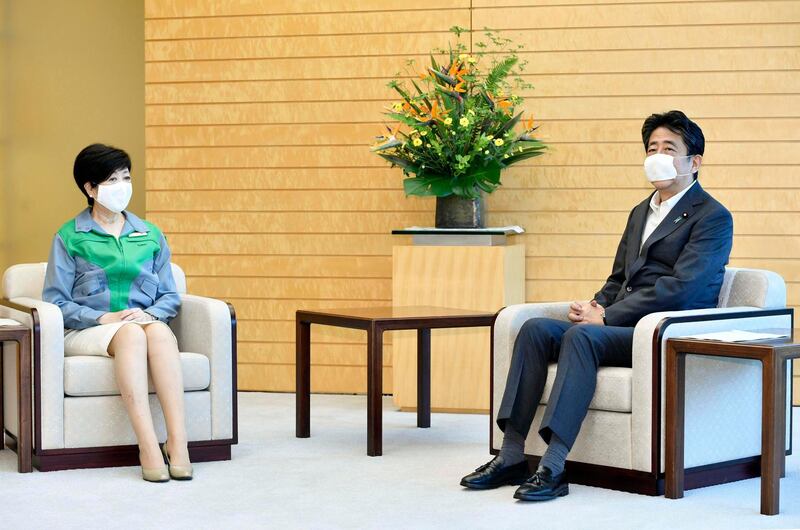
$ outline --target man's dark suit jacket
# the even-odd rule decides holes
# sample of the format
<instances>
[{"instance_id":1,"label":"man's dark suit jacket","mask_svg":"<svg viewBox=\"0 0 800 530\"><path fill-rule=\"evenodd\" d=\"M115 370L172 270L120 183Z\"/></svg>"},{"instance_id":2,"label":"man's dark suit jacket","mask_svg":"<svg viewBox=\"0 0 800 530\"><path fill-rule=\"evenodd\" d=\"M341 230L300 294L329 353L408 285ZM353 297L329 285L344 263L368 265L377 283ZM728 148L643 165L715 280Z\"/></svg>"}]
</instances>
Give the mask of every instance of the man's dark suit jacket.
<instances>
[{"instance_id":1,"label":"man's dark suit jacket","mask_svg":"<svg viewBox=\"0 0 800 530\"><path fill-rule=\"evenodd\" d=\"M696 181L652 233L639 251L643 230L646 223L651 195L632 210L618 248L611 273L602 289L595 296L595 300L605 308L606 325L615 326L635 326L640 318L654 312L716 307L732 245L733 225L731 213L703 189Z\"/></svg>"}]
</instances>

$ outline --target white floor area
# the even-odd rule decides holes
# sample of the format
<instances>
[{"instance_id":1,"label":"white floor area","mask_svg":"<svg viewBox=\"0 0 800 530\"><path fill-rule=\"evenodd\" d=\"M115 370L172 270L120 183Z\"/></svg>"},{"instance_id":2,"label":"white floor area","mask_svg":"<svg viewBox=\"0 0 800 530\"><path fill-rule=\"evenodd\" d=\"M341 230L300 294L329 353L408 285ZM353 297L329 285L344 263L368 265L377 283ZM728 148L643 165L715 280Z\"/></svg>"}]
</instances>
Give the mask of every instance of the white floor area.
<instances>
[{"instance_id":1,"label":"white floor area","mask_svg":"<svg viewBox=\"0 0 800 530\"><path fill-rule=\"evenodd\" d=\"M416 429L414 414L395 412L389 398L385 398L383 457L366 457L366 402L363 396L312 396L312 438L298 440L294 435L294 398L293 394L242 393L239 398L240 444L234 448L232 461L196 464L194 481L151 484L141 481L138 467L17 474L15 454L8 450L0 451L0 528L382 528L593 528L679 529L800 528L800 456L788 457L786 478L781 481L781 515L769 517L759 515L759 479L689 491L683 500L649 497L571 484L568 497L545 503L524 503L513 500L513 486L483 492L463 490L458 484L462 475L488 460L488 416L476 415L433 414L431 429ZM799 443L800 410L795 407L795 446Z\"/></svg>"}]
</instances>

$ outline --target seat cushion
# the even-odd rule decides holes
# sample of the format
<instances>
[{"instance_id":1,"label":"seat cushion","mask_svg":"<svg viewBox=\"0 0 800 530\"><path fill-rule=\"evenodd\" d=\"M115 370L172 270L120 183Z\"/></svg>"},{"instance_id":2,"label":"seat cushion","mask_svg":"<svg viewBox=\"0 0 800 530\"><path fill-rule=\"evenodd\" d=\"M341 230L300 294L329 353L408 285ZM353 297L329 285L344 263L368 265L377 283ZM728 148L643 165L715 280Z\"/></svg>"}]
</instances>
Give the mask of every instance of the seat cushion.
<instances>
[{"instance_id":1,"label":"seat cushion","mask_svg":"<svg viewBox=\"0 0 800 530\"><path fill-rule=\"evenodd\" d=\"M96 396L119 395L119 390L115 378L113 358L101 356L69 356L64 358L64 391L66 395L78 397L83 396ZM208 359L205 355L188 352L181 352L181 360L184 391L195 391L208 389L210 382L210 364ZM149 392L154 393L153 381L149 379Z\"/></svg>"},{"instance_id":2,"label":"seat cushion","mask_svg":"<svg viewBox=\"0 0 800 530\"><path fill-rule=\"evenodd\" d=\"M631 412L632 392L632 369L623 367L600 367L598 371L596 389L589 407L590 409L617 412ZM541 404L547 404L551 393L556 375L557 364L550 364L544 390L542 395Z\"/></svg>"}]
</instances>

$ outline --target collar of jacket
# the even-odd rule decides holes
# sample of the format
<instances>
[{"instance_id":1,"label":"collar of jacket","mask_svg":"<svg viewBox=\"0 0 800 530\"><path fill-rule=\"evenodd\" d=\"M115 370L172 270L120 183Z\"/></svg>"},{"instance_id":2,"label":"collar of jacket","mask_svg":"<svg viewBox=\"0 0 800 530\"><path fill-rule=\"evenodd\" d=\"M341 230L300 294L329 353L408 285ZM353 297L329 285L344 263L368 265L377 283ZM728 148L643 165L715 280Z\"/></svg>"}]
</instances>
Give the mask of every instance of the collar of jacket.
<instances>
[{"instance_id":1,"label":"collar of jacket","mask_svg":"<svg viewBox=\"0 0 800 530\"><path fill-rule=\"evenodd\" d=\"M77 232L89 232L94 228L96 228L103 233L103 231L92 218L90 208L85 208L75 219L75 228ZM143 221L134 214L126 210L123 211L126 221L121 234L124 235L134 231L144 233L150 232L148 228Z\"/></svg>"},{"instance_id":2,"label":"collar of jacket","mask_svg":"<svg viewBox=\"0 0 800 530\"><path fill-rule=\"evenodd\" d=\"M705 202L709 196L698 180L670 211L670 215L663 219L643 245L641 245L641 238L649 209L649 205L652 195L650 195L635 208L633 215L633 222L631 238L627 248L628 254L626 261L629 265L626 276L629 280L639 270L646 260L647 254L652 245L665 237L684 224L693 214L697 206Z\"/></svg>"}]
</instances>

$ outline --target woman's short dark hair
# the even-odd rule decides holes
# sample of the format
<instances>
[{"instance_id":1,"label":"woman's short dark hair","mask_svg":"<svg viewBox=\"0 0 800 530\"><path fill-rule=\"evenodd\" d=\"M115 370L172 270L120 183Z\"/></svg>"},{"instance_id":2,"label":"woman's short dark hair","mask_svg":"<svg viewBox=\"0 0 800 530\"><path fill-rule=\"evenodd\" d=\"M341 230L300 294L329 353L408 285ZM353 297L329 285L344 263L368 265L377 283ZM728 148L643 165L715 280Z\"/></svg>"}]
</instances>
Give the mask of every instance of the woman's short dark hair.
<instances>
[{"instance_id":1,"label":"woman's short dark hair","mask_svg":"<svg viewBox=\"0 0 800 530\"><path fill-rule=\"evenodd\" d=\"M124 151L115 147L97 143L85 147L76 157L73 170L74 179L81 192L86 196L89 206L93 206L94 201L86 192L84 184L88 182L94 187L108 179L114 172L124 169L131 170L131 161L129 155Z\"/></svg>"},{"instance_id":2,"label":"woman's short dark hair","mask_svg":"<svg viewBox=\"0 0 800 530\"><path fill-rule=\"evenodd\" d=\"M651 114L644 122L642 129L642 138L645 150L647 151L650 138L654 130L660 127L664 127L676 134L680 135L687 148L687 155L703 155L705 142L704 136L700 127L686 116L683 112L677 110L673 110L668 112L660 114ZM693 178L697 178L696 171Z\"/></svg>"}]
</instances>

